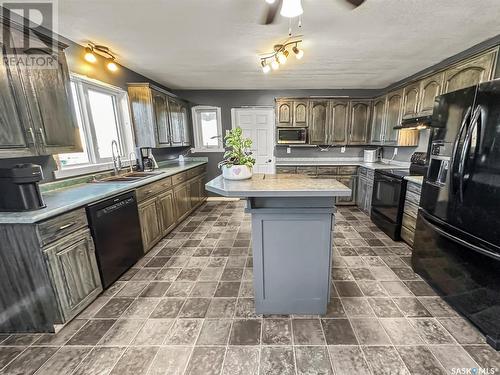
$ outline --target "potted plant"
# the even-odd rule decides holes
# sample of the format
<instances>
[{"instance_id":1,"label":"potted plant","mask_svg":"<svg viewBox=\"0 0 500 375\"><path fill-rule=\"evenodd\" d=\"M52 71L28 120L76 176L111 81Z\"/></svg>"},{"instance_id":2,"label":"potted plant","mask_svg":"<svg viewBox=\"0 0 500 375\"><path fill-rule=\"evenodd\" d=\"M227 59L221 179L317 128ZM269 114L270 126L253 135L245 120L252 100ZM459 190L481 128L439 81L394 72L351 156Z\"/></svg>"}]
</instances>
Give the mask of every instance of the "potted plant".
<instances>
[{"instance_id":1,"label":"potted plant","mask_svg":"<svg viewBox=\"0 0 500 375\"><path fill-rule=\"evenodd\" d=\"M218 163L218 167L222 170L222 174L224 178L232 180L240 180L252 178L252 172L255 161L249 148L252 146L252 140L249 138L244 138L242 135L242 129L238 127L228 132L224 138L227 150L224 154L224 159Z\"/></svg>"}]
</instances>

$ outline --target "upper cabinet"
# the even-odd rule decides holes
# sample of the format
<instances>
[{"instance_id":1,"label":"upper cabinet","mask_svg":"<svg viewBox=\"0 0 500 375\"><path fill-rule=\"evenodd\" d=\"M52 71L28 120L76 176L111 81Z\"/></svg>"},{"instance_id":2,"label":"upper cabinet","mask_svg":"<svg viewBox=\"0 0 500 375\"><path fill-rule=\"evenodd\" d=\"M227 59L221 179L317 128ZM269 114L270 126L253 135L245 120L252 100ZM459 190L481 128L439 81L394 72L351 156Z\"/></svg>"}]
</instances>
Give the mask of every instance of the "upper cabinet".
<instances>
[{"instance_id":1,"label":"upper cabinet","mask_svg":"<svg viewBox=\"0 0 500 375\"><path fill-rule=\"evenodd\" d=\"M383 144L384 127L386 106L386 97L384 96L375 99L373 103L373 111L371 123L371 136L370 143L375 144Z\"/></svg>"},{"instance_id":2,"label":"upper cabinet","mask_svg":"<svg viewBox=\"0 0 500 375\"><path fill-rule=\"evenodd\" d=\"M65 45L55 44L53 51L49 53L49 46L54 42L40 35L37 39L32 40L30 36L25 34L21 25L11 22L9 30L12 40L16 40L15 47L0 44L0 48L2 55L2 63L0 70L0 157L30 156L74 152L82 151L82 147L72 100L69 72L63 49ZM5 65L7 54L14 54L20 59L31 54L48 56L47 61L52 61L52 65L41 68L35 68L20 64L16 66L9 66ZM21 39L29 48L21 48ZM5 22L0 19L0 23Z\"/></svg>"},{"instance_id":3,"label":"upper cabinet","mask_svg":"<svg viewBox=\"0 0 500 375\"><path fill-rule=\"evenodd\" d=\"M346 145L348 141L349 121L349 100L332 100L331 103L329 113L330 111L330 121L329 144L334 145Z\"/></svg>"},{"instance_id":4,"label":"upper cabinet","mask_svg":"<svg viewBox=\"0 0 500 375\"><path fill-rule=\"evenodd\" d=\"M357 101L351 101L350 120L349 138L348 145L362 145L369 144L370 131L371 101Z\"/></svg>"},{"instance_id":5,"label":"upper cabinet","mask_svg":"<svg viewBox=\"0 0 500 375\"><path fill-rule=\"evenodd\" d=\"M428 115L432 114L435 98L442 93L443 87L444 73L438 73L420 81L420 92L419 107L418 112L422 115Z\"/></svg>"},{"instance_id":6,"label":"upper cabinet","mask_svg":"<svg viewBox=\"0 0 500 375\"><path fill-rule=\"evenodd\" d=\"M309 111L310 115L309 128L309 143L312 144L324 145L328 144L328 137L330 130L331 125L328 119L328 100L311 100L309 103Z\"/></svg>"},{"instance_id":7,"label":"upper cabinet","mask_svg":"<svg viewBox=\"0 0 500 375\"><path fill-rule=\"evenodd\" d=\"M276 99L276 125L279 127L307 127L309 122L309 115L308 100L282 99Z\"/></svg>"},{"instance_id":8,"label":"upper cabinet","mask_svg":"<svg viewBox=\"0 0 500 375\"><path fill-rule=\"evenodd\" d=\"M128 87L129 98L136 137L136 143L138 147L151 147L156 148L186 146L190 145L190 134L189 130L190 124L188 113L189 109L188 105L180 99L174 98L168 95L168 93L148 83L130 83Z\"/></svg>"},{"instance_id":9,"label":"upper cabinet","mask_svg":"<svg viewBox=\"0 0 500 375\"><path fill-rule=\"evenodd\" d=\"M409 118L417 116L418 112L418 104L420 92L420 83L418 82L406 86L403 91L403 103L402 118Z\"/></svg>"},{"instance_id":10,"label":"upper cabinet","mask_svg":"<svg viewBox=\"0 0 500 375\"><path fill-rule=\"evenodd\" d=\"M399 90L392 92L387 95L387 101L386 118L385 122L383 140L384 144L397 144L398 135L398 131L394 129L395 126L399 126L401 124L401 120L403 97L402 90Z\"/></svg>"},{"instance_id":11,"label":"upper cabinet","mask_svg":"<svg viewBox=\"0 0 500 375\"><path fill-rule=\"evenodd\" d=\"M444 86L444 92L450 92L474 85L487 80L491 79L497 59L498 50L496 49L460 63L445 71Z\"/></svg>"}]
</instances>

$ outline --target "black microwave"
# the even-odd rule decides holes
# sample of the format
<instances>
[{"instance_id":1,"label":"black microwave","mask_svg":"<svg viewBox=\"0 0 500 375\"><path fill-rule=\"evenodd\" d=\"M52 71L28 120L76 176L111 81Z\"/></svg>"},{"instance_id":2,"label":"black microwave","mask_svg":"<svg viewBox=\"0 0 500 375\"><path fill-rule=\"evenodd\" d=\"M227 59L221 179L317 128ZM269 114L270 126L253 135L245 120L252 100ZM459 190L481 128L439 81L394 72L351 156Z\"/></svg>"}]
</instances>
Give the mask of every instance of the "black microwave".
<instances>
[{"instance_id":1,"label":"black microwave","mask_svg":"<svg viewBox=\"0 0 500 375\"><path fill-rule=\"evenodd\" d=\"M307 128L277 128L277 144L306 144L307 140Z\"/></svg>"}]
</instances>

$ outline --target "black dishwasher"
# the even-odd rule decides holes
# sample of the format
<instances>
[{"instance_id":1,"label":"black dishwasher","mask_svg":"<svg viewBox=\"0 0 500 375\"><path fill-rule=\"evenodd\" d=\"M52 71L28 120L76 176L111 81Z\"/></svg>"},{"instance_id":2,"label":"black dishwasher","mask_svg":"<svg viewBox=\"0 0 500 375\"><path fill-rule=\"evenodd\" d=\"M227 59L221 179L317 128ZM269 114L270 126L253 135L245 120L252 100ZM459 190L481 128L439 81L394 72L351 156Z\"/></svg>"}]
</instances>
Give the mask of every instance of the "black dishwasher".
<instances>
[{"instance_id":1,"label":"black dishwasher","mask_svg":"<svg viewBox=\"0 0 500 375\"><path fill-rule=\"evenodd\" d=\"M87 206L87 214L96 250L96 255L103 287L107 288L143 256L142 241L138 210L135 192L129 192L97 203L92 205Z\"/></svg>"}]
</instances>

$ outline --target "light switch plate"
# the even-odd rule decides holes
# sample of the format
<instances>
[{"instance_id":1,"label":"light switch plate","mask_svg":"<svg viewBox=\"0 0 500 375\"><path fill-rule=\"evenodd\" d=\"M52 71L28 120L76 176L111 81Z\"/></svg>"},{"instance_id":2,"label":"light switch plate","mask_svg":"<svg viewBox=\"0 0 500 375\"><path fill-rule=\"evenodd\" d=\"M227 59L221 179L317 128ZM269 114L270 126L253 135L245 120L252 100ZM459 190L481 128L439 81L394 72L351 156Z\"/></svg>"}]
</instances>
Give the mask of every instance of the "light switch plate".
<instances>
[{"instance_id":1,"label":"light switch plate","mask_svg":"<svg viewBox=\"0 0 500 375\"><path fill-rule=\"evenodd\" d=\"M291 147L287 147L286 151L288 155L289 154L291 153Z\"/></svg>"},{"instance_id":2,"label":"light switch plate","mask_svg":"<svg viewBox=\"0 0 500 375\"><path fill-rule=\"evenodd\" d=\"M346 151L346 146L342 146L340 150L341 153L345 153Z\"/></svg>"}]
</instances>

